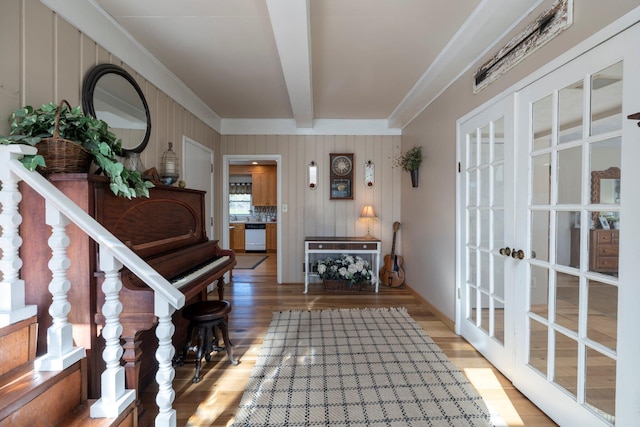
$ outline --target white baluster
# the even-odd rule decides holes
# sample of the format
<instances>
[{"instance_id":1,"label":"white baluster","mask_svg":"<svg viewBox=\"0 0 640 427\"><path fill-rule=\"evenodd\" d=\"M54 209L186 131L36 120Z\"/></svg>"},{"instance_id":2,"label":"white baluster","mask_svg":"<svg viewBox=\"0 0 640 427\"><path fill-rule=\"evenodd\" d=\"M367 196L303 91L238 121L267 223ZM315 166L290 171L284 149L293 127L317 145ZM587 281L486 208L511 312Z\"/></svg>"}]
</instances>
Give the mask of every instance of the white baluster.
<instances>
[{"instance_id":1,"label":"white baluster","mask_svg":"<svg viewBox=\"0 0 640 427\"><path fill-rule=\"evenodd\" d=\"M19 256L19 249L22 244L22 240L19 234L19 227L22 221L22 217L17 209L22 196L18 190L18 179L6 165L10 158L19 158L21 154L9 152L8 146L0 146L0 171L0 180L2 184L2 190L0 190L0 204L2 208L0 215L0 226L2 230L0 237L0 248L2 255L0 262L0 270L2 274L0 285L0 327L9 325L36 315L38 306L33 305L25 306L25 284L19 277L19 271L22 266L22 262Z\"/></svg>"},{"instance_id":2,"label":"white baluster","mask_svg":"<svg viewBox=\"0 0 640 427\"><path fill-rule=\"evenodd\" d=\"M46 203L46 223L52 227L52 234L48 242L53 254L48 264L52 274L52 279L49 285L49 290L52 295L52 303L49 308L49 313L53 319L52 324L47 331L47 354L36 360L35 365L36 369L42 371L57 371L65 369L85 356L85 351L83 347L73 347L73 326L66 320L71 308L67 295L71 285L66 273L71 264L66 251L70 241L65 228L71 222L59 210Z\"/></svg>"},{"instance_id":3,"label":"white baluster","mask_svg":"<svg viewBox=\"0 0 640 427\"><path fill-rule=\"evenodd\" d=\"M105 325L101 332L106 343L103 353L103 359L106 363L106 368L101 377L101 398L90 407L90 418L114 418L121 414L135 399L135 390L125 390L125 369L119 364L123 353L123 349L120 343L120 338L122 334L122 326L119 320L119 316L122 310L122 305L119 299L119 295L122 285L119 272L123 264L110 254L105 248L101 246L99 255L100 261L100 268L105 274L102 289L105 296L105 302L102 308L102 312L105 318Z\"/></svg>"},{"instance_id":4,"label":"white baluster","mask_svg":"<svg viewBox=\"0 0 640 427\"><path fill-rule=\"evenodd\" d=\"M159 412L155 420L155 427L176 427L176 411L172 408L172 404L175 398L175 393L172 387L172 383L175 375L175 371L172 365L172 361L175 354L175 349L172 343L172 337L175 331L175 328L172 322L172 315L176 309L156 294L154 296L154 313L158 318L158 325L156 331L156 335L159 341L158 348L156 352L156 358L159 363L159 367L155 377L159 388L156 398L156 403L159 409Z\"/></svg>"}]
</instances>

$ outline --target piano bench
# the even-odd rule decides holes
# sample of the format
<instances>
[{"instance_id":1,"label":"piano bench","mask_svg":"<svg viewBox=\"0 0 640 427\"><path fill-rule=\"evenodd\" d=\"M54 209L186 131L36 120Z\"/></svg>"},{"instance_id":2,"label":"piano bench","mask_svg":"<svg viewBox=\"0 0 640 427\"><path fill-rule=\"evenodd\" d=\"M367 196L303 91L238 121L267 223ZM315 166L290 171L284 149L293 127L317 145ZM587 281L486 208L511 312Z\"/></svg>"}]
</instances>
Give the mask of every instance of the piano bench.
<instances>
[{"instance_id":1,"label":"piano bench","mask_svg":"<svg viewBox=\"0 0 640 427\"><path fill-rule=\"evenodd\" d=\"M182 311L182 316L189 321L187 339L183 348L182 357L178 359L177 364L182 366L190 349L196 351L196 361L195 359L196 370L195 375L192 381L196 383L200 381L200 370L201 360L203 355L208 363L211 358L211 354L212 350L219 351L224 348L218 346L217 329L220 329L228 356L233 365L237 365L238 361L234 359L228 332L228 315L231 311L231 304L225 300L210 300L194 303L186 306ZM193 338L193 333L196 328L198 340L196 347L191 347L191 342Z\"/></svg>"}]
</instances>

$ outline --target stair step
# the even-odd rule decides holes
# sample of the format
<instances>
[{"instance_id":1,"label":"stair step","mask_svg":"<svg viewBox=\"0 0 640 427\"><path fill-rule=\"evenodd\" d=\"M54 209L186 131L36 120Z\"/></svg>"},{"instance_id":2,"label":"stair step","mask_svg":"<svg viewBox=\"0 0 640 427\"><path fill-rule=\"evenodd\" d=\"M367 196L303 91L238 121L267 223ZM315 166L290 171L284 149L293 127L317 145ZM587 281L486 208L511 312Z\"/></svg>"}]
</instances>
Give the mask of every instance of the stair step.
<instances>
[{"instance_id":1,"label":"stair step","mask_svg":"<svg viewBox=\"0 0 640 427\"><path fill-rule=\"evenodd\" d=\"M136 403L132 402L130 406L117 418L112 418L92 419L89 417L90 407L96 400L90 400L78 406L69 416L62 420L59 426L70 427L134 427L137 416Z\"/></svg>"},{"instance_id":2,"label":"stair step","mask_svg":"<svg viewBox=\"0 0 640 427\"><path fill-rule=\"evenodd\" d=\"M63 371L59 372L50 372L36 371L32 362L20 366L0 376L0 427L9 426L55 426L79 405L87 401L86 382L86 359L83 359Z\"/></svg>"},{"instance_id":3,"label":"stair step","mask_svg":"<svg viewBox=\"0 0 640 427\"><path fill-rule=\"evenodd\" d=\"M36 315L26 319L4 327L0 327L0 376L24 364L34 360L36 356L37 322Z\"/></svg>"}]
</instances>

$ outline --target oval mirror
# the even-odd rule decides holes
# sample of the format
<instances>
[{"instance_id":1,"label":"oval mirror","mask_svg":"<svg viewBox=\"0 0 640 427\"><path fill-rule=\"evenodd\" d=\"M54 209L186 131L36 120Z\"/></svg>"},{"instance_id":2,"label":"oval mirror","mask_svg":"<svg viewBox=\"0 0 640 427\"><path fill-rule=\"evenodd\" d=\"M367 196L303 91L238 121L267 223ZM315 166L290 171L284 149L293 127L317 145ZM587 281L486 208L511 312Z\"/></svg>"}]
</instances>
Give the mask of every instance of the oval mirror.
<instances>
[{"instance_id":1,"label":"oval mirror","mask_svg":"<svg viewBox=\"0 0 640 427\"><path fill-rule=\"evenodd\" d=\"M129 73L121 67L110 64L101 64L94 67L84 79L82 91L82 105L85 113L108 123L111 131L122 140L122 149L126 152L141 153L146 146L150 137L151 125L149 108L143 93L137 83Z\"/></svg>"}]
</instances>

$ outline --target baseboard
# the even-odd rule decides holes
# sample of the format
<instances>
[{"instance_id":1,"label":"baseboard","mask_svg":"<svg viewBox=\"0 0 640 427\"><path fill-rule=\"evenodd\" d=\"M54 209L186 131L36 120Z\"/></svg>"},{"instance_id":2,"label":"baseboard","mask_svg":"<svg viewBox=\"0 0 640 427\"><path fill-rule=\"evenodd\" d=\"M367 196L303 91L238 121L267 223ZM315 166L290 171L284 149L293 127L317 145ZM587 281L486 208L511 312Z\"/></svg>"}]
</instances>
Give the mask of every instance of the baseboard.
<instances>
[{"instance_id":1,"label":"baseboard","mask_svg":"<svg viewBox=\"0 0 640 427\"><path fill-rule=\"evenodd\" d=\"M425 305L426 305L431 312L447 327L453 332L455 333L455 322L443 313L410 286L405 283L404 286L418 299Z\"/></svg>"}]
</instances>

